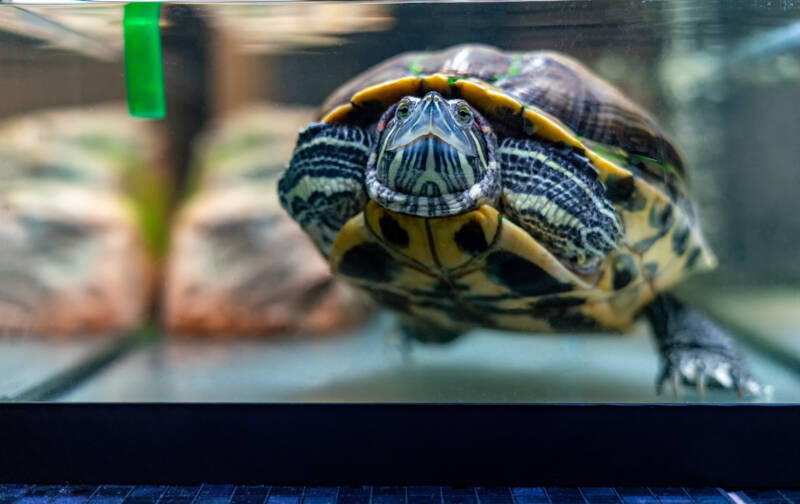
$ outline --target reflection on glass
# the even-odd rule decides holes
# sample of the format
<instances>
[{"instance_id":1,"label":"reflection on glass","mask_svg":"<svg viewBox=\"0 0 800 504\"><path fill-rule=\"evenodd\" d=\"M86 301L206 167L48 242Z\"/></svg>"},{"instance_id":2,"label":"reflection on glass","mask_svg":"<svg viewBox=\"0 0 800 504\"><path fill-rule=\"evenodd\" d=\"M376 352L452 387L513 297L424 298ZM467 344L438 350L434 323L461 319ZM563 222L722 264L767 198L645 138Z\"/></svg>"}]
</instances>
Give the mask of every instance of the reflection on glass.
<instances>
[{"instance_id":1,"label":"reflection on glass","mask_svg":"<svg viewBox=\"0 0 800 504\"><path fill-rule=\"evenodd\" d=\"M715 382L733 386L736 362L724 359L675 361L676 396L669 372L662 396L654 385L663 364L649 323L635 313L666 291L734 336L762 390L742 382L745 401L800 401L798 311L797 141L800 12L792 6L719 2L524 2L485 4L217 3L162 6L161 20L168 113L165 121L136 121L126 115L120 5L0 5L0 339L0 398L83 400L621 402L739 401L736 392L714 389ZM296 177L294 222L279 203L277 186L303 128L329 113L328 120L363 133L359 160L341 155L354 140L334 127L306 136L312 165L345 160L366 167L374 139L387 140L389 157L375 154L376 186L341 169ZM489 168L468 164L490 141L485 126L497 134L500 196L486 196L488 217L469 229L470 214L456 205L428 207L432 215L456 209L445 227L408 218L403 191L432 199L450 185L469 192ZM435 153L474 170L462 179L435 169L416 178L393 177L436 138L448 140ZM684 331L706 323L666 302L651 315L674 348L697 343ZM438 58L420 54L474 42L496 47L510 55L474 50ZM454 105L435 122L423 99L431 90ZM467 265L449 284L431 280L431 271ZM566 72L573 64L535 51L562 52L587 68ZM334 187L348 187L337 205L319 205ZM392 128L428 113L427 127ZM57 380L69 380L47 394L29 392ZM455 135L462 115L474 134ZM376 68L383 61L409 51L417 54ZM370 198L395 211L364 206ZM319 249L332 257L336 278ZM435 345L417 339L452 340Z\"/></svg>"},{"instance_id":2,"label":"reflection on glass","mask_svg":"<svg viewBox=\"0 0 800 504\"><path fill-rule=\"evenodd\" d=\"M162 226L148 221L163 221L165 204L153 196L164 193L154 160L158 145L151 125L133 122L121 106L101 106L92 110L66 109L29 114L9 119L0 125L0 137L6 147L3 153L4 179L2 183L4 250L7 281L3 281L3 303L24 316L9 316L0 322L6 330L19 330L38 335L50 334L111 333L136 328L144 322L154 289L155 265L163 237L154 235ZM145 180L149 189L138 179Z\"/></svg>"},{"instance_id":3,"label":"reflection on glass","mask_svg":"<svg viewBox=\"0 0 800 504\"><path fill-rule=\"evenodd\" d=\"M367 311L366 305L344 286L334 281L326 263L310 241L280 207L276 186L295 139L295 132L312 118L309 109L254 105L231 117L197 143L194 171L190 176L191 195L175 221L165 282L165 326L173 334L205 334L228 338L244 335L332 332L359 325Z\"/></svg>"}]
</instances>

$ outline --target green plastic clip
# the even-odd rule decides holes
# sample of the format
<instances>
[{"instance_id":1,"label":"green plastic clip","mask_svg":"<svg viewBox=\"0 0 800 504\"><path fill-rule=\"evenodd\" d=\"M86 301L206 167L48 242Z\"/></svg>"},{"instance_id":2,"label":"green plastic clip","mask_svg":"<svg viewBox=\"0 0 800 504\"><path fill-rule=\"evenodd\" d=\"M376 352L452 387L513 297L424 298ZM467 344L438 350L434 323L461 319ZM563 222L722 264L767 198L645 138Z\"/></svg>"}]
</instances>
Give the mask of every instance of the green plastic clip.
<instances>
[{"instance_id":1,"label":"green plastic clip","mask_svg":"<svg viewBox=\"0 0 800 504\"><path fill-rule=\"evenodd\" d=\"M160 3L137 2L125 5L123 23L124 31L126 76L129 111L132 117L159 119L166 117L166 105L164 85L163 64L159 23Z\"/></svg>"}]
</instances>

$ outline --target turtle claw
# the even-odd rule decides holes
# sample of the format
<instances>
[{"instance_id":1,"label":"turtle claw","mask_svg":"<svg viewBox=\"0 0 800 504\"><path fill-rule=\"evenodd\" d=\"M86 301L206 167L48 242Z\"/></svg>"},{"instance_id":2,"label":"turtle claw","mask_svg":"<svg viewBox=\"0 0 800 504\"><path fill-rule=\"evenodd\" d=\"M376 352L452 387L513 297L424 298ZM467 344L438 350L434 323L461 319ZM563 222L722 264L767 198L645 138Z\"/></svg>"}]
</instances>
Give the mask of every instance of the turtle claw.
<instances>
[{"instance_id":1,"label":"turtle claw","mask_svg":"<svg viewBox=\"0 0 800 504\"><path fill-rule=\"evenodd\" d=\"M396 324L384 334L384 342L385 348L391 350L391 353L398 356L404 365L409 365L414 363L414 341L407 333L400 324Z\"/></svg>"},{"instance_id":2,"label":"turtle claw","mask_svg":"<svg viewBox=\"0 0 800 504\"><path fill-rule=\"evenodd\" d=\"M679 374L677 370L673 370L669 373L670 375L673 388L674 397L677 401L680 397L680 379Z\"/></svg>"},{"instance_id":3,"label":"turtle claw","mask_svg":"<svg viewBox=\"0 0 800 504\"><path fill-rule=\"evenodd\" d=\"M696 388L698 395L705 401L707 389L714 388L736 391L740 398L768 398L771 394L771 388L762 386L751 374L732 337L709 318L692 309L687 308L671 296L661 295L647 307L646 313L652 325L662 359L661 370L657 382L656 391L660 393L666 380L671 378L676 394L681 384Z\"/></svg>"},{"instance_id":4,"label":"turtle claw","mask_svg":"<svg viewBox=\"0 0 800 504\"><path fill-rule=\"evenodd\" d=\"M658 395L662 394L666 382L671 383L675 400L679 400L680 388L680 377L677 369L663 366L660 374L656 382L656 391Z\"/></svg>"},{"instance_id":5,"label":"turtle claw","mask_svg":"<svg viewBox=\"0 0 800 504\"><path fill-rule=\"evenodd\" d=\"M670 380L677 400L681 385L695 387L701 399L705 400L707 388L717 388L735 390L741 399L748 397L760 397L766 388L752 377L749 371L739 357L731 355L725 352L715 352L714 349L693 347L695 348L677 348L666 351L656 388L658 394L662 394L664 382Z\"/></svg>"},{"instance_id":6,"label":"turtle claw","mask_svg":"<svg viewBox=\"0 0 800 504\"><path fill-rule=\"evenodd\" d=\"M704 401L706 397L706 379L707 375L704 373L700 373L697 382L697 389L699 397Z\"/></svg>"}]
</instances>

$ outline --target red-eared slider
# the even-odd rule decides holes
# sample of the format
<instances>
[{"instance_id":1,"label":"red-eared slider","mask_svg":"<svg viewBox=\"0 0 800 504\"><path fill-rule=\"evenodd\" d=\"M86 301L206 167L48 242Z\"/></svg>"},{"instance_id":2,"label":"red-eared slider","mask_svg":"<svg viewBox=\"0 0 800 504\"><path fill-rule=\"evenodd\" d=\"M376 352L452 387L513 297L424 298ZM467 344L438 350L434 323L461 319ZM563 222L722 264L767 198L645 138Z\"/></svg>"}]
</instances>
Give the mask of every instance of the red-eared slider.
<instances>
[{"instance_id":1,"label":"red-eared slider","mask_svg":"<svg viewBox=\"0 0 800 504\"><path fill-rule=\"evenodd\" d=\"M707 383L757 393L760 388L748 371L729 336L709 320L663 293L688 274L713 267L715 261L704 241L686 191L684 167L679 154L650 115L575 60L555 52L506 53L487 46L465 45L434 53L403 54L374 67L342 86L326 101L320 121L301 131L291 162L278 187L282 203L328 257L333 271L397 313L407 333L421 340L446 341L476 326L525 331L626 330L640 312L651 321L663 360L658 389L668 377L702 387Z\"/></svg>"}]
</instances>

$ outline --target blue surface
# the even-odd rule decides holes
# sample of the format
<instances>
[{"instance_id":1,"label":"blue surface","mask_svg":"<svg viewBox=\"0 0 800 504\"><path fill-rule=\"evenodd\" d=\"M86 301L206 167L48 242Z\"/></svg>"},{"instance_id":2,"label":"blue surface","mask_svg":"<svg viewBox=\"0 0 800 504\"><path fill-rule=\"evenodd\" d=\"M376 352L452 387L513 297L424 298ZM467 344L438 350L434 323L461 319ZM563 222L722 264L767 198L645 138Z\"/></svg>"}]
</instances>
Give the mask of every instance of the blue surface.
<instances>
[{"instance_id":1,"label":"blue surface","mask_svg":"<svg viewBox=\"0 0 800 504\"><path fill-rule=\"evenodd\" d=\"M735 492L736 501L725 490L714 488L585 487L579 488L553 487L356 487L289 487L218 485L206 484L201 486L57 485L34 485L0 484L0 504L743 504L800 504L800 490L747 490Z\"/></svg>"}]
</instances>

